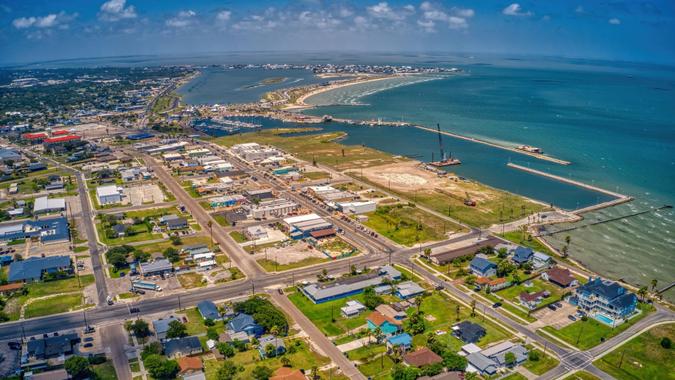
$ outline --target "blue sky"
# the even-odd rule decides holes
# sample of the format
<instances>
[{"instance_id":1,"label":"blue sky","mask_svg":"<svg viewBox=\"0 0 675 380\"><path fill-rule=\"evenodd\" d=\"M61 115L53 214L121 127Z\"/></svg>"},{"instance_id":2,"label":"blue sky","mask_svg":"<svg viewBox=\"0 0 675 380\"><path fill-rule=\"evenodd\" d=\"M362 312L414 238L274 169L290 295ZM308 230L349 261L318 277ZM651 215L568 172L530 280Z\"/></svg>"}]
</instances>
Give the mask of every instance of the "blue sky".
<instances>
[{"instance_id":1,"label":"blue sky","mask_svg":"<svg viewBox=\"0 0 675 380\"><path fill-rule=\"evenodd\" d=\"M331 1L314 0L276 1L78 0L62 1L16 0L12 1L0 0L0 63L10 63L73 58L147 54L182 54L236 51L348 51L413 52L431 51L559 56L675 64L675 2L667 0L587 1L562 0L528 1Z\"/></svg>"}]
</instances>

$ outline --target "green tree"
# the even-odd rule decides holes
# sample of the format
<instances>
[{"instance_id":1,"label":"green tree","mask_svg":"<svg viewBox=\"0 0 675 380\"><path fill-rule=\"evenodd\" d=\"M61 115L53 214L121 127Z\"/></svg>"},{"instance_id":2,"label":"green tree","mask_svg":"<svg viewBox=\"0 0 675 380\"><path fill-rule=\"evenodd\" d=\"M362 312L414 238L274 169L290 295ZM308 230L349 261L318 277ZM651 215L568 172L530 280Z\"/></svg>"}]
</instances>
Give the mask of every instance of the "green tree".
<instances>
[{"instance_id":1,"label":"green tree","mask_svg":"<svg viewBox=\"0 0 675 380\"><path fill-rule=\"evenodd\" d=\"M151 332L150 331L148 323L141 319L139 319L132 322L130 322L125 326L127 330L137 337L142 338L149 336Z\"/></svg>"},{"instance_id":2,"label":"green tree","mask_svg":"<svg viewBox=\"0 0 675 380\"><path fill-rule=\"evenodd\" d=\"M252 376L254 380L267 380L271 377L272 373L271 369L265 366L264 366L259 365L254 368L252 372Z\"/></svg>"},{"instance_id":3,"label":"green tree","mask_svg":"<svg viewBox=\"0 0 675 380\"><path fill-rule=\"evenodd\" d=\"M169 247L164 250L163 255L168 260L173 263L180 261L180 256L179 252L176 248L172 247Z\"/></svg>"},{"instance_id":4,"label":"green tree","mask_svg":"<svg viewBox=\"0 0 675 380\"><path fill-rule=\"evenodd\" d=\"M670 349L672 346L672 342L670 338L668 337L663 337L660 342L660 345L665 349Z\"/></svg>"},{"instance_id":5,"label":"green tree","mask_svg":"<svg viewBox=\"0 0 675 380\"><path fill-rule=\"evenodd\" d=\"M651 290L654 291L655 291L658 283L658 280L656 279L652 279L651 282Z\"/></svg>"},{"instance_id":6,"label":"green tree","mask_svg":"<svg viewBox=\"0 0 675 380\"><path fill-rule=\"evenodd\" d=\"M151 355L161 355L163 349L161 343L157 342L153 342L148 344L142 349L141 356L142 360L145 360L145 358Z\"/></svg>"},{"instance_id":7,"label":"green tree","mask_svg":"<svg viewBox=\"0 0 675 380\"><path fill-rule=\"evenodd\" d=\"M182 337L187 336L187 329L185 325L179 321L178 320L174 320L169 323L168 328L166 335L167 338L178 338Z\"/></svg>"},{"instance_id":8,"label":"green tree","mask_svg":"<svg viewBox=\"0 0 675 380\"><path fill-rule=\"evenodd\" d=\"M406 330L412 335L416 335L424 332L426 328L422 312L414 312L410 317L407 322L407 326Z\"/></svg>"},{"instance_id":9,"label":"green tree","mask_svg":"<svg viewBox=\"0 0 675 380\"><path fill-rule=\"evenodd\" d=\"M227 343L222 342L217 344L217 348L220 354L227 358L233 357L235 355L235 351L233 346Z\"/></svg>"},{"instance_id":10,"label":"green tree","mask_svg":"<svg viewBox=\"0 0 675 380\"><path fill-rule=\"evenodd\" d=\"M514 353L512 352L507 352L504 356L504 361L507 367L512 367L516 362L516 357Z\"/></svg>"},{"instance_id":11,"label":"green tree","mask_svg":"<svg viewBox=\"0 0 675 380\"><path fill-rule=\"evenodd\" d=\"M420 376L420 372L418 368L404 366L400 364L395 364L392 369L391 376L393 380L415 380Z\"/></svg>"},{"instance_id":12,"label":"green tree","mask_svg":"<svg viewBox=\"0 0 675 380\"><path fill-rule=\"evenodd\" d=\"M496 272L498 277L504 277L506 276L515 270L515 266L507 260L502 260L498 263L497 267L497 271Z\"/></svg>"},{"instance_id":13,"label":"green tree","mask_svg":"<svg viewBox=\"0 0 675 380\"><path fill-rule=\"evenodd\" d=\"M467 359L457 354L451 350L447 350L443 355L443 365L450 371L463 371L467 368L468 363Z\"/></svg>"},{"instance_id":14,"label":"green tree","mask_svg":"<svg viewBox=\"0 0 675 380\"><path fill-rule=\"evenodd\" d=\"M271 358L276 356L276 347L272 344L267 344L264 348L265 354L267 358Z\"/></svg>"},{"instance_id":15,"label":"green tree","mask_svg":"<svg viewBox=\"0 0 675 380\"><path fill-rule=\"evenodd\" d=\"M531 361L538 361L540 360L540 356L539 351L535 350L530 350L528 353L528 359Z\"/></svg>"},{"instance_id":16,"label":"green tree","mask_svg":"<svg viewBox=\"0 0 675 380\"><path fill-rule=\"evenodd\" d=\"M218 369L216 373L216 380L233 380L238 372L240 371L240 367L239 367L229 360L225 360L222 364Z\"/></svg>"},{"instance_id":17,"label":"green tree","mask_svg":"<svg viewBox=\"0 0 675 380\"><path fill-rule=\"evenodd\" d=\"M174 360L168 360L161 356L156 354L152 354L145 358L143 362L145 367L153 378L158 379L171 379L175 377L179 370L178 363Z\"/></svg>"},{"instance_id":18,"label":"green tree","mask_svg":"<svg viewBox=\"0 0 675 380\"><path fill-rule=\"evenodd\" d=\"M364 304L368 309L373 310L378 306L384 303L383 298L376 294L373 287L369 287L364 290Z\"/></svg>"},{"instance_id":19,"label":"green tree","mask_svg":"<svg viewBox=\"0 0 675 380\"><path fill-rule=\"evenodd\" d=\"M71 356L64 362L64 367L68 374L74 379L82 379L87 378L90 374L90 366L88 361L85 357L79 356Z\"/></svg>"},{"instance_id":20,"label":"green tree","mask_svg":"<svg viewBox=\"0 0 675 380\"><path fill-rule=\"evenodd\" d=\"M637 294L640 298L641 301L644 302L648 291L646 286L645 286L638 288Z\"/></svg>"},{"instance_id":21,"label":"green tree","mask_svg":"<svg viewBox=\"0 0 675 380\"><path fill-rule=\"evenodd\" d=\"M217 331L214 327L208 327L207 330L206 334L208 339L216 341L219 337L219 335Z\"/></svg>"}]
</instances>

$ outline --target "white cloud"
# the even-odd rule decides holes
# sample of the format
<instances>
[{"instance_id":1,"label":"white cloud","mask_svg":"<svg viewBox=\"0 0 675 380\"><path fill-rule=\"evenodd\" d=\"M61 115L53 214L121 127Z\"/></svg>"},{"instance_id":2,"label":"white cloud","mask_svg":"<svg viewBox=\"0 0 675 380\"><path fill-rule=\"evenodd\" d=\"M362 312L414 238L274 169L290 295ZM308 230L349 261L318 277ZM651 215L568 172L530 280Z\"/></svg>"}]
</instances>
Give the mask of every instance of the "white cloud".
<instances>
[{"instance_id":1,"label":"white cloud","mask_svg":"<svg viewBox=\"0 0 675 380\"><path fill-rule=\"evenodd\" d=\"M435 31L436 22L446 23L449 29L457 30L466 29L469 27L468 19L472 18L475 14L474 10L454 7L449 10L442 8L442 6L433 4L427 1L420 4L420 10L422 10L421 18L417 23L424 31L431 32Z\"/></svg>"},{"instance_id":2,"label":"white cloud","mask_svg":"<svg viewBox=\"0 0 675 380\"><path fill-rule=\"evenodd\" d=\"M389 6L388 2L381 2L377 4L366 8L368 14L373 17L379 19L384 19L394 21L401 21L414 12L414 7L410 5L407 5L400 10L396 10Z\"/></svg>"},{"instance_id":3,"label":"white cloud","mask_svg":"<svg viewBox=\"0 0 675 380\"><path fill-rule=\"evenodd\" d=\"M318 12L302 11L298 16L298 20L302 26L309 27L315 27L322 30L331 30L340 25L341 25L342 21L336 18L331 14L323 11Z\"/></svg>"},{"instance_id":4,"label":"white cloud","mask_svg":"<svg viewBox=\"0 0 675 380\"><path fill-rule=\"evenodd\" d=\"M619 25L621 24L621 20L617 18L612 18L608 20L608 23L612 25Z\"/></svg>"},{"instance_id":5,"label":"white cloud","mask_svg":"<svg viewBox=\"0 0 675 380\"><path fill-rule=\"evenodd\" d=\"M105 2L101 5L100 10L98 16L101 20L114 22L123 19L129 19L136 18L137 16L135 8L133 5L126 6L126 0L110 0Z\"/></svg>"},{"instance_id":6,"label":"white cloud","mask_svg":"<svg viewBox=\"0 0 675 380\"><path fill-rule=\"evenodd\" d=\"M521 4L515 3L510 4L510 5L503 9L502 13L505 15L512 16L532 16L534 12L528 11L524 11L520 5Z\"/></svg>"},{"instance_id":7,"label":"white cloud","mask_svg":"<svg viewBox=\"0 0 675 380\"><path fill-rule=\"evenodd\" d=\"M191 10L186 10L178 12L177 16L167 19L165 23L167 26L175 28L184 28L192 25L197 14Z\"/></svg>"},{"instance_id":8,"label":"white cloud","mask_svg":"<svg viewBox=\"0 0 675 380\"><path fill-rule=\"evenodd\" d=\"M218 12L216 15L216 19L219 21L226 22L230 20L232 15L232 12L227 10L225 10Z\"/></svg>"},{"instance_id":9,"label":"white cloud","mask_svg":"<svg viewBox=\"0 0 675 380\"><path fill-rule=\"evenodd\" d=\"M68 14L62 11L56 14L49 14L45 16L39 16L23 17L12 20L12 24L16 29L39 28L49 28L58 27L62 29L67 29L69 22L75 19L79 15L76 13L72 14Z\"/></svg>"},{"instance_id":10,"label":"white cloud","mask_svg":"<svg viewBox=\"0 0 675 380\"><path fill-rule=\"evenodd\" d=\"M340 17L346 18L350 17L354 15L354 13L351 9L342 7L343 8L340 8L338 13Z\"/></svg>"}]
</instances>

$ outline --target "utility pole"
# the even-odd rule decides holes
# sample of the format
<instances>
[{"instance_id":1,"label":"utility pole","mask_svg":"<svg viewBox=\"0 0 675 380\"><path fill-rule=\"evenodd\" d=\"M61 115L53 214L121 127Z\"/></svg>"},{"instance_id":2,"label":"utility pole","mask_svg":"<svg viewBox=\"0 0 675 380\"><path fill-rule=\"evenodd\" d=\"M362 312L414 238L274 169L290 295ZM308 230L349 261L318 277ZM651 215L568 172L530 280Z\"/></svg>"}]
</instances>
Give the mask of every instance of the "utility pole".
<instances>
[{"instance_id":1,"label":"utility pole","mask_svg":"<svg viewBox=\"0 0 675 380\"><path fill-rule=\"evenodd\" d=\"M180 312L181 308L181 297L179 293L178 298L178 309Z\"/></svg>"},{"instance_id":2,"label":"utility pole","mask_svg":"<svg viewBox=\"0 0 675 380\"><path fill-rule=\"evenodd\" d=\"M623 350L621 355L620 360L618 367L620 369L622 365L623 359L624 358L625 350Z\"/></svg>"}]
</instances>

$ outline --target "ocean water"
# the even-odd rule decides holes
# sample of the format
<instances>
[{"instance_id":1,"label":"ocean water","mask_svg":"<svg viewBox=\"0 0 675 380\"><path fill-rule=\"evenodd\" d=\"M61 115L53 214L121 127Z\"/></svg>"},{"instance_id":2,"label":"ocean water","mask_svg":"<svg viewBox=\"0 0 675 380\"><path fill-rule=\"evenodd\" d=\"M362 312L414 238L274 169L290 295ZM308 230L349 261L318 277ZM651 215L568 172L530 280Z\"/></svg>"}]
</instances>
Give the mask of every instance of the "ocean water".
<instances>
[{"instance_id":1,"label":"ocean water","mask_svg":"<svg viewBox=\"0 0 675 380\"><path fill-rule=\"evenodd\" d=\"M614 67L609 65L541 69L535 65L512 62L508 65L465 65L463 74L419 83L397 83L389 89L379 90L380 82L367 83L320 94L306 100L319 106L306 113L354 119L402 120L433 127L439 122L442 129L507 145L527 144L541 147L546 153L572 162L571 166L562 166L538 160L528 160L531 167L636 197L633 202L587 214L581 225L675 203L675 70L635 65ZM631 283L645 285L655 278L663 285L675 280L675 216L671 208L555 235L548 239L559 248L568 234L571 238L570 255L595 271L614 278L622 278ZM483 155L476 156L457 140L444 137L447 148L464 162L459 170L466 176L525 195L533 185L523 181L521 189L500 185L511 183L517 174L505 168L499 172L486 168L499 154L488 148ZM507 152L508 159L517 163L524 158ZM418 140L403 141L410 147L417 146ZM386 132L386 141L390 140L392 132ZM559 229L570 227L562 225L552 228ZM675 298L671 290L666 297ZM533 198L544 199L530 193ZM488 179L485 170L491 173Z\"/></svg>"},{"instance_id":2,"label":"ocean water","mask_svg":"<svg viewBox=\"0 0 675 380\"><path fill-rule=\"evenodd\" d=\"M191 104L220 104L257 102L265 93L282 88L287 88L307 85L327 81L315 76L307 70L266 70L257 68L245 69L228 69L221 67L209 67L202 70L202 74L181 87L177 91L182 97L184 102ZM264 81L274 79L274 83Z\"/></svg>"}]
</instances>

